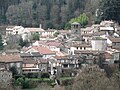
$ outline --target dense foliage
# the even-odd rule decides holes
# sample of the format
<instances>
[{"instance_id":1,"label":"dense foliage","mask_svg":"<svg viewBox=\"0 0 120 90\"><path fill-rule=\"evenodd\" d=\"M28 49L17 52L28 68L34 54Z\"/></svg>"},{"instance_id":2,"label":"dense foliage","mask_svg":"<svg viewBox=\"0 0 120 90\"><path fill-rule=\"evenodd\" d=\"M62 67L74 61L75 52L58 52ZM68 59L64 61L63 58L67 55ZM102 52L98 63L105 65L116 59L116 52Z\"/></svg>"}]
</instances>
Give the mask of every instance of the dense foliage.
<instances>
[{"instance_id":1,"label":"dense foliage","mask_svg":"<svg viewBox=\"0 0 120 90\"><path fill-rule=\"evenodd\" d=\"M114 20L118 22L119 24L120 22L120 0L102 0L100 4L100 7L98 11L98 19L103 20Z\"/></svg>"},{"instance_id":2,"label":"dense foliage","mask_svg":"<svg viewBox=\"0 0 120 90\"><path fill-rule=\"evenodd\" d=\"M107 77L105 72L101 72L101 70L100 70L96 68L95 68L96 70L94 71L93 69L93 71L89 69L87 71L86 69L76 77L76 79L73 84L72 90L119 90L120 88L120 75L119 71L114 72L112 76L111 77Z\"/></svg>"},{"instance_id":3,"label":"dense foliage","mask_svg":"<svg viewBox=\"0 0 120 90\"><path fill-rule=\"evenodd\" d=\"M80 23L82 27L86 27L84 26L88 24L88 18L86 14L84 13L82 14L76 18L72 18L69 22L70 23L76 22Z\"/></svg>"},{"instance_id":4,"label":"dense foliage","mask_svg":"<svg viewBox=\"0 0 120 90\"><path fill-rule=\"evenodd\" d=\"M100 0L1 0L0 3L0 24L4 24L19 25L33 27L38 27L40 23L41 25L42 23L43 28L48 29L46 28L51 28L64 29L65 26L68 21L72 18L78 17L81 14L85 12L88 16L94 18L96 8L98 7L97 4ZM93 19L90 18L90 23ZM88 8L89 6L89 10Z\"/></svg>"}]
</instances>

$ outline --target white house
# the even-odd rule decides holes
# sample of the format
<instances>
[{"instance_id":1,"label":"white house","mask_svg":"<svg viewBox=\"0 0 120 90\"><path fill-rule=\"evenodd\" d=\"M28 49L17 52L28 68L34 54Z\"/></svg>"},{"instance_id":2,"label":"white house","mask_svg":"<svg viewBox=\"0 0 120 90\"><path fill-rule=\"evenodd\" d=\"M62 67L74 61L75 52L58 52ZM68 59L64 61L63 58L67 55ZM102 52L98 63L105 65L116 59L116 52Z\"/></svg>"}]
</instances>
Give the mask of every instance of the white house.
<instances>
[{"instance_id":1,"label":"white house","mask_svg":"<svg viewBox=\"0 0 120 90\"><path fill-rule=\"evenodd\" d=\"M24 27L20 26L8 26L6 29L6 35L11 34L13 35L18 34L20 35L23 34L24 30Z\"/></svg>"}]
</instances>

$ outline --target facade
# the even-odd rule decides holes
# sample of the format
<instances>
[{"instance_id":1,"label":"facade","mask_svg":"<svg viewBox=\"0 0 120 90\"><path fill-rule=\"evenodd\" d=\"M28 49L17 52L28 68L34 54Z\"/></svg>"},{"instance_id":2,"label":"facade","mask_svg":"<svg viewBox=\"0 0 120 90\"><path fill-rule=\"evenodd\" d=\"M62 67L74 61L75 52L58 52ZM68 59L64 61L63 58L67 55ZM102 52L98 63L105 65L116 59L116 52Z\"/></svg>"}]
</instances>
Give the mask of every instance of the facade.
<instances>
[{"instance_id":1,"label":"facade","mask_svg":"<svg viewBox=\"0 0 120 90\"><path fill-rule=\"evenodd\" d=\"M17 55L1 55L0 58L0 64L4 64L6 69L7 70L8 70L12 67L15 66L19 74L22 73L22 61L23 61L19 54L15 54Z\"/></svg>"},{"instance_id":2,"label":"facade","mask_svg":"<svg viewBox=\"0 0 120 90\"><path fill-rule=\"evenodd\" d=\"M20 26L8 26L6 29L6 35L12 34L11 35L19 34L19 35L23 34L24 30L24 27Z\"/></svg>"},{"instance_id":3,"label":"facade","mask_svg":"<svg viewBox=\"0 0 120 90\"><path fill-rule=\"evenodd\" d=\"M104 39L100 37L93 37L91 41L92 49L92 50L96 50L103 51L107 50L107 39Z\"/></svg>"},{"instance_id":4,"label":"facade","mask_svg":"<svg viewBox=\"0 0 120 90\"><path fill-rule=\"evenodd\" d=\"M11 72L7 70L3 69L1 70L0 71L0 82L1 88L3 88L10 87L10 86L12 82L12 72Z\"/></svg>"}]
</instances>

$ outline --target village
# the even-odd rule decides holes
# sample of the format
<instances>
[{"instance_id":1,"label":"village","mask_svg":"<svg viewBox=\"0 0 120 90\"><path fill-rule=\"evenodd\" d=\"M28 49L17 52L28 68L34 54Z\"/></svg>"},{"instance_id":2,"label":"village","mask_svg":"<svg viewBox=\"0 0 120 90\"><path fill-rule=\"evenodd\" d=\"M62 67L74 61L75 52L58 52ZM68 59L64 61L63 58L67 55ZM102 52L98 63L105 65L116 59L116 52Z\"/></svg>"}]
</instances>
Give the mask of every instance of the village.
<instances>
[{"instance_id":1,"label":"village","mask_svg":"<svg viewBox=\"0 0 120 90\"><path fill-rule=\"evenodd\" d=\"M119 63L120 57L120 29L119 25L112 21L103 21L99 24L94 24L85 28L81 28L80 24L74 21L71 25L71 29L69 30L59 30L51 29L45 30L43 29L41 23L39 27L40 28L25 28L22 26L7 26L5 31L5 35L2 35L2 40L4 44L3 44L6 49L1 52L0 57L0 83L2 83L6 85L10 84L12 78L15 78L16 75L23 75L27 78L41 78L41 77L43 73L43 76L47 74L49 78L66 77L73 77L73 78L77 75L81 68L84 68L94 66L98 67L98 66L103 70L104 66L108 65L114 65L118 68L120 68L120 61ZM23 43L24 42L27 41L27 44L20 45L22 46L20 47L15 47L16 43L21 39ZM17 73L13 73L13 69L17 69Z\"/></svg>"}]
</instances>

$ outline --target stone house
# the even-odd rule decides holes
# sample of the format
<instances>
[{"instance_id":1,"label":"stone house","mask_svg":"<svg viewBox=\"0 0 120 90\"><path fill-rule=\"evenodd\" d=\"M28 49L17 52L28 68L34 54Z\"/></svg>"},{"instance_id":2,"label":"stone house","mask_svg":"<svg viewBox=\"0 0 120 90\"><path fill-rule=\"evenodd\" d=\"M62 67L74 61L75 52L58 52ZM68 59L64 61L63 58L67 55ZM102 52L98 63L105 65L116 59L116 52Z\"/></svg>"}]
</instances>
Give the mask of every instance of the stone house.
<instances>
[{"instance_id":1,"label":"stone house","mask_svg":"<svg viewBox=\"0 0 120 90\"><path fill-rule=\"evenodd\" d=\"M0 55L0 64L4 64L6 69L7 70L8 70L13 66L15 66L19 74L22 73L22 61L23 61L19 54L16 54L12 55Z\"/></svg>"}]
</instances>

